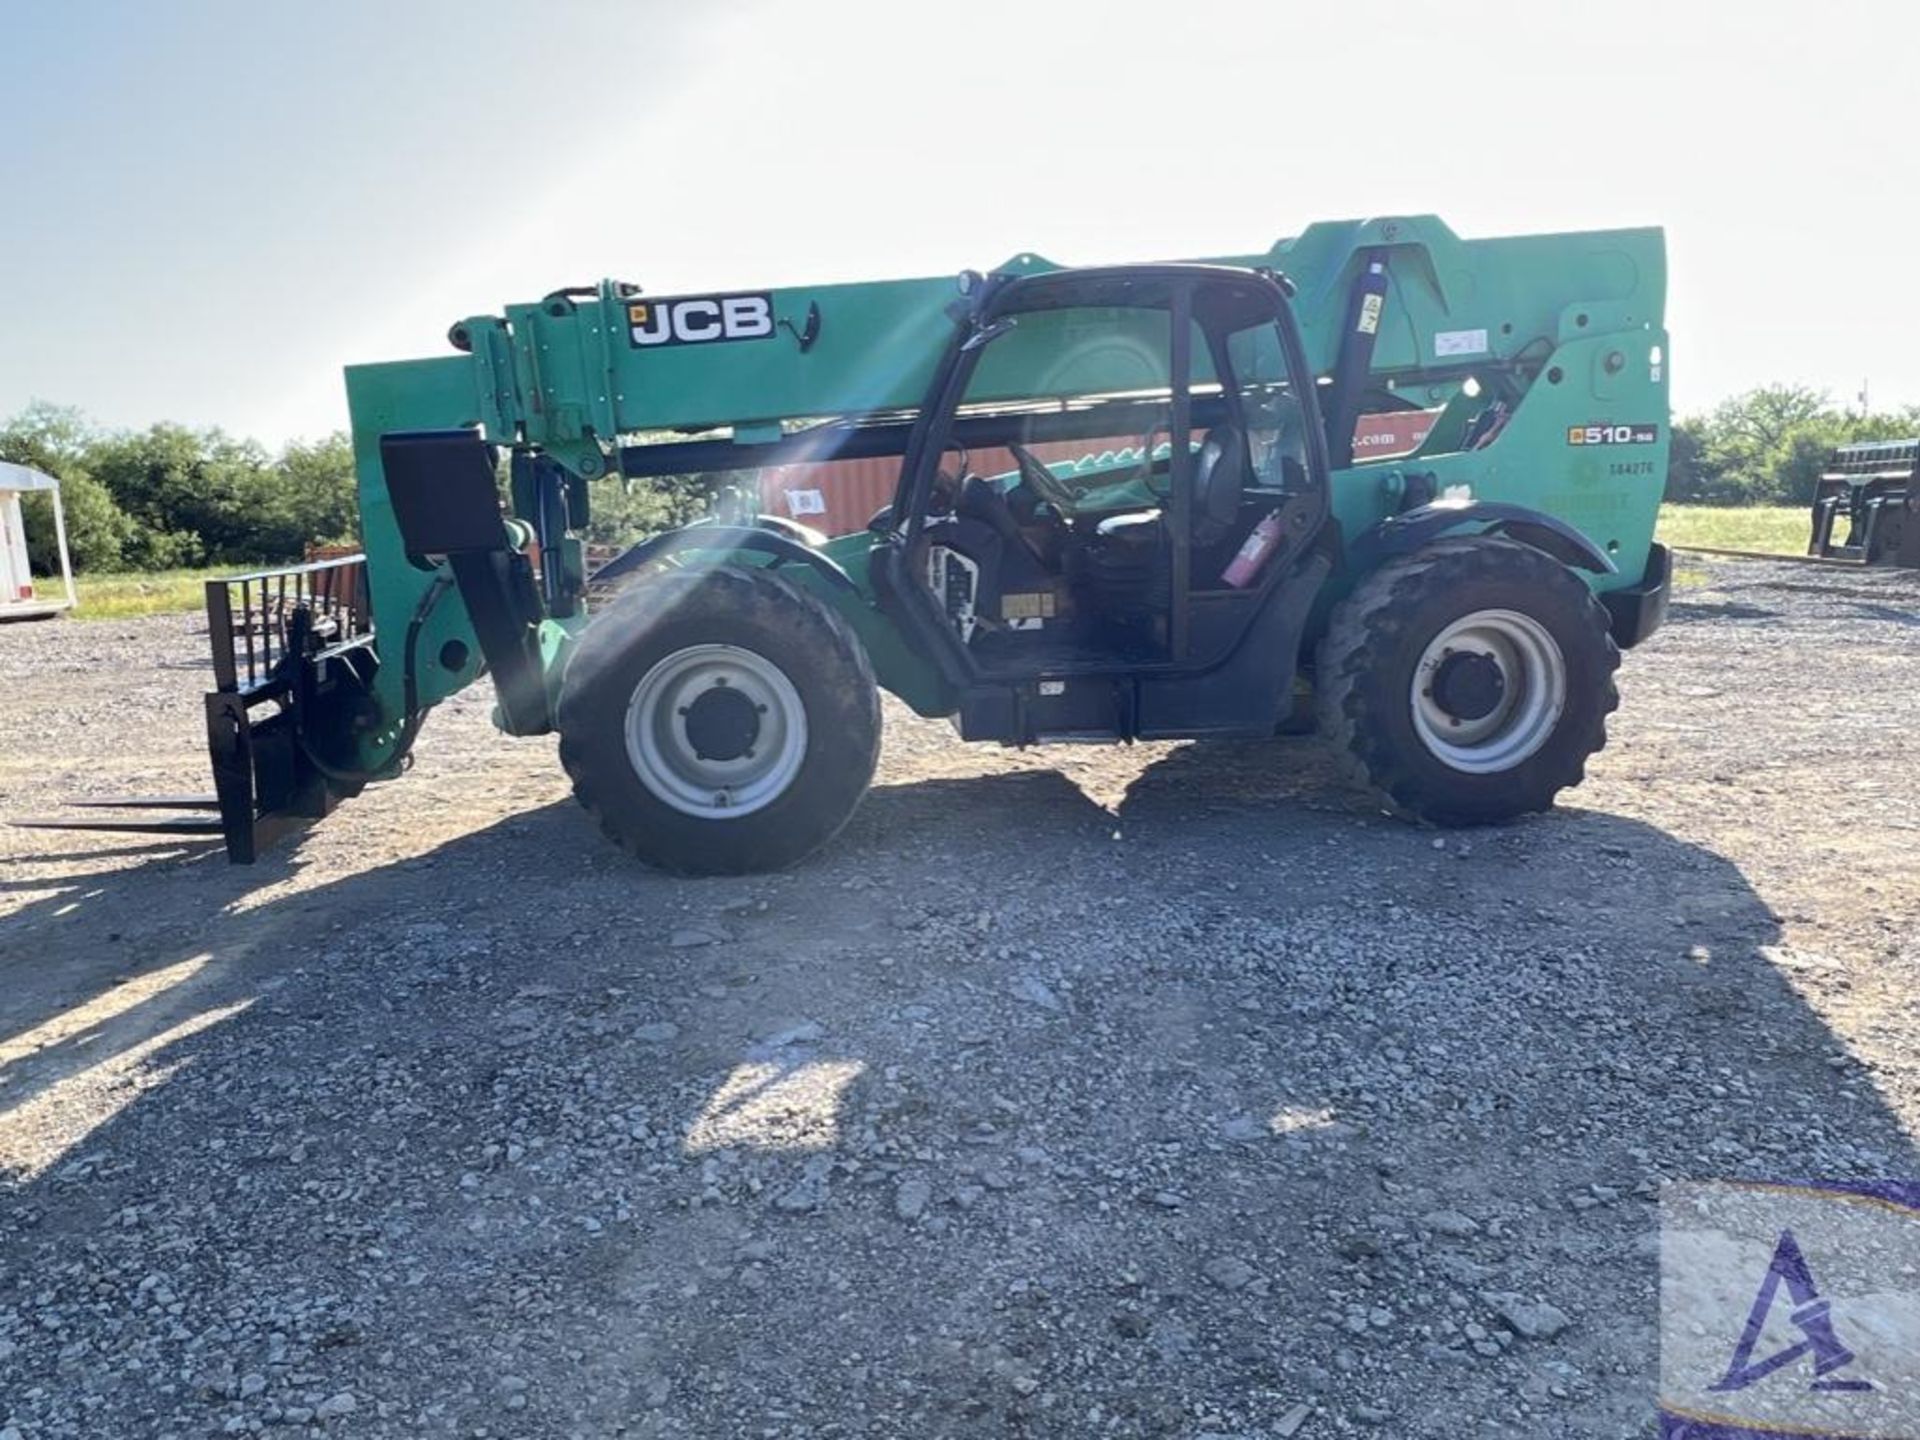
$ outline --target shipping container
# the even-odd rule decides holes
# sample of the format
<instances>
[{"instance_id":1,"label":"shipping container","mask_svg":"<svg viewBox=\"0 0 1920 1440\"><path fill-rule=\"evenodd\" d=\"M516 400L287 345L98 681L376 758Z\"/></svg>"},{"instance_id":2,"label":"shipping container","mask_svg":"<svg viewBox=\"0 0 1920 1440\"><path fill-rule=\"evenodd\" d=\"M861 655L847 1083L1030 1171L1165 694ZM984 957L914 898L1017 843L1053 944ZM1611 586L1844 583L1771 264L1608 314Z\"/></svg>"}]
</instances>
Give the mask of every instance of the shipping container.
<instances>
[{"instance_id":1,"label":"shipping container","mask_svg":"<svg viewBox=\"0 0 1920 1440\"><path fill-rule=\"evenodd\" d=\"M863 530L877 511L892 501L902 464L899 456L870 459L826 461L767 468L759 475L759 507L762 512L799 521L832 537ZM1360 416L1355 431L1355 461L1373 461L1408 454L1417 449L1433 426L1439 410L1410 410ZM1029 447L1041 460L1052 463L1139 445L1139 435L1042 443ZM967 462L970 471L987 477L1015 470L1013 456L1002 447L970 452Z\"/></svg>"}]
</instances>

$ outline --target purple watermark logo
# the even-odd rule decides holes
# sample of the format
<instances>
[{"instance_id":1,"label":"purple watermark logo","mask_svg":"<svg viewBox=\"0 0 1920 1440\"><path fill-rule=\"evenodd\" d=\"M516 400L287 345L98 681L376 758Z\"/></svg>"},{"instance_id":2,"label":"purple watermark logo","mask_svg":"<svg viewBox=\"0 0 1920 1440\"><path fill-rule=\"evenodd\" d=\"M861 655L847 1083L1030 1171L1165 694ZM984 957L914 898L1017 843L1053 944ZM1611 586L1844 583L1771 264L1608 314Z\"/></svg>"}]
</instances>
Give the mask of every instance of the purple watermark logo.
<instances>
[{"instance_id":1,"label":"purple watermark logo","mask_svg":"<svg viewBox=\"0 0 1920 1440\"><path fill-rule=\"evenodd\" d=\"M1835 1440L1920 1440L1920 1183L1725 1183L1672 1184L1662 1189L1660 1409L1665 1440Z\"/></svg>"},{"instance_id":2,"label":"purple watermark logo","mask_svg":"<svg viewBox=\"0 0 1920 1440\"><path fill-rule=\"evenodd\" d=\"M1831 1316L1831 1301L1818 1294L1807 1262L1791 1230L1783 1230L1725 1375L1709 1389L1716 1393L1742 1390L1786 1366L1811 1356L1815 1376L1809 1383L1813 1390L1871 1390L1871 1381L1838 1376L1858 1358L1837 1337ZM1756 1362L1754 1354L1783 1286L1793 1306L1787 1321L1800 1332L1801 1338Z\"/></svg>"}]
</instances>

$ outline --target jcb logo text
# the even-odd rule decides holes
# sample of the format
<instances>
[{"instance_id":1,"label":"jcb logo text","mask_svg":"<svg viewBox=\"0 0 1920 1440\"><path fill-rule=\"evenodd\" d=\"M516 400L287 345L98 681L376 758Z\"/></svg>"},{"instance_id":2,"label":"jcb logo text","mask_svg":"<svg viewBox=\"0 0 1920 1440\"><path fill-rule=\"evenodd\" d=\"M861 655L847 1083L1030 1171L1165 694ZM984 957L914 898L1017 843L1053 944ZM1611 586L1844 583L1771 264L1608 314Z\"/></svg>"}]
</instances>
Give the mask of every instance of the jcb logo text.
<instances>
[{"instance_id":1,"label":"jcb logo text","mask_svg":"<svg viewBox=\"0 0 1920 1440\"><path fill-rule=\"evenodd\" d=\"M740 341L771 338L775 332L771 294L756 293L635 301L627 306L631 344L636 347Z\"/></svg>"}]
</instances>

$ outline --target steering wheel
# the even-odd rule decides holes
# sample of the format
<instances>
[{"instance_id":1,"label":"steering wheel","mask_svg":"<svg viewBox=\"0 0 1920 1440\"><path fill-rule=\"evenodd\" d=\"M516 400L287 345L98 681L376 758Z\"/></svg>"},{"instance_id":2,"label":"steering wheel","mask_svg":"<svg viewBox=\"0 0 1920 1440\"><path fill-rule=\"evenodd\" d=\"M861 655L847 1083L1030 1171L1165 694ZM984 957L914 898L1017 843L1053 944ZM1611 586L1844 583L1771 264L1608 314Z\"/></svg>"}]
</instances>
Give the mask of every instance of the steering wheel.
<instances>
[{"instance_id":1,"label":"steering wheel","mask_svg":"<svg viewBox=\"0 0 1920 1440\"><path fill-rule=\"evenodd\" d=\"M1077 497L1071 489L1061 484L1045 463L1020 444L1008 441L1007 448L1015 460L1023 481L1064 516L1072 513Z\"/></svg>"}]
</instances>

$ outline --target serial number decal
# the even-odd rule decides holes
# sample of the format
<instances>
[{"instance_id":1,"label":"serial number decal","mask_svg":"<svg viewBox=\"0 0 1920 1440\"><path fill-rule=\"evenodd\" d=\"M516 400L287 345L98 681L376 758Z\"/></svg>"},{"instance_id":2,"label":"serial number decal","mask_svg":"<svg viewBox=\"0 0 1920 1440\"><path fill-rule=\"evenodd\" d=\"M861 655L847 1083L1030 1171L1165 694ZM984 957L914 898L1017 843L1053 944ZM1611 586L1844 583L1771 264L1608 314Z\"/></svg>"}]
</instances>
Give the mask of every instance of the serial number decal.
<instances>
[{"instance_id":1,"label":"serial number decal","mask_svg":"<svg viewBox=\"0 0 1920 1440\"><path fill-rule=\"evenodd\" d=\"M1637 462L1614 462L1609 467L1609 475L1619 477L1651 475L1656 471L1652 461L1639 461Z\"/></svg>"},{"instance_id":2,"label":"serial number decal","mask_svg":"<svg viewBox=\"0 0 1920 1440\"><path fill-rule=\"evenodd\" d=\"M769 339L776 333L771 293L762 292L655 299L628 303L630 342L635 348Z\"/></svg>"},{"instance_id":3,"label":"serial number decal","mask_svg":"<svg viewBox=\"0 0 1920 1440\"><path fill-rule=\"evenodd\" d=\"M1574 446L1647 444L1658 443L1658 426L1654 424L1607 423L1568 427L1567 443Z\"/></svg>"}]
</instances>

